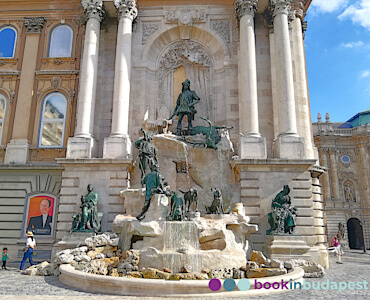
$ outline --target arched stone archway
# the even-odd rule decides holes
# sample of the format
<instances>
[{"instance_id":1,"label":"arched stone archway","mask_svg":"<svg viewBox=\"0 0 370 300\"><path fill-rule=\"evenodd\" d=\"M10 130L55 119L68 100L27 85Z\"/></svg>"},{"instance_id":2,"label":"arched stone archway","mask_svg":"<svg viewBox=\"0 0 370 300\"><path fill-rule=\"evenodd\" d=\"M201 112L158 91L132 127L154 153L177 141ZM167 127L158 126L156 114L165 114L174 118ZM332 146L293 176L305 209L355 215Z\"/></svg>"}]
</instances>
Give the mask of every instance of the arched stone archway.
<instances>
[{"instance_id":1,"label":"arched stone archway","mask_svg":"<svg viewBox=\"0 0 370 300\"><path fill-rule=\"evenodd\" d=\"M360 220L357 218L350 218L347 222L347 228L349 244L349 248L352 249L363 249L364 244L363 227Z\"/></svg>"},{"instance_id":2,"label":"arched stone archway","mask_svg":"<svg viewBox=\"0 0 370 300\"><path fill-rule=\"evenodd\" d=\"M174 75L179 68L185 68L186 76L191 81L191 90L195 91L202 100L194 107L198 112L192 126L208 126L199 117L209 118L214 124L221 125L227 124L226 113L227 95L232 93L226 89L235 89L235 86L227 87L227 80L226 71L230 62L230 50L227 44L209 28L201 28L193 26L177 26L169 29L157 32L150 37L139 55L141 63L133 66L133 71L138 73L137 77L145 79L134 88L143 100L146 114L143 118L151 120L160 119L167 119L173 111L175 102L179 92L174 87L174 81L178 87L180 80L174 80ZM183 38L182 30L188 30L191 27L191 33L187 39ZM133 109L137 111L143 111L137 107L133 103ZM134 132L138 131L134 128Z\"/></svg>"}]
</instances>

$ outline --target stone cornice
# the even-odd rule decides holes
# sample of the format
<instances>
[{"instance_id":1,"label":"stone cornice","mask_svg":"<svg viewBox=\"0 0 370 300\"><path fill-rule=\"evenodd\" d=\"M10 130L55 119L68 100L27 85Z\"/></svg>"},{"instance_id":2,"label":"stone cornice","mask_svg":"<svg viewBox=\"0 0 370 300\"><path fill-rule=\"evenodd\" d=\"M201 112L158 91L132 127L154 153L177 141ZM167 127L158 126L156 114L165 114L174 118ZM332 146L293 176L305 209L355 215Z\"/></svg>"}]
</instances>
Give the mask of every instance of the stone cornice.
<instances>
[{"instance_id":1,"label":"stone cornice","mask_svg":"<svg viewBox=\"0 0 370 300\"><path fill-rule=\"evenodd\" d=\"M118 11L120 17L126 17L132 20L132 21L137 17L138 13L136 2L136 0L113 0L115 6Z\"/></svg>"},{"instance_id":2,"label":"stone cornice","mask_svg":"<svg viewBox=\"0 0 370 300\"><path fill-rule=\"evenodd\" d=\"M257 9L258 0L237 0L234 8L235 14L238 19L239 20L246 14L254 16Z\"/></svg>"},{"instance_id":3,"label":"stone cornice","mask_svg":"<svg viewBox=\"0 0 370 300\"><path fill-rule=\"evenodd\" d=\"M82 6L84 10L84 12L87 18L95 18L99 20L101 23L104 14L105 12L103 8L103 0L82 0L81 3Z\"/></svg>"},{"instance_id":4,"label":"stone cornice","mask_svg":"<svg viewBox=\"0 0 370 300\"><path fill-rule=\"evenodd\" d=\"M26 33L41 33L41 31L44 25L45 19L42 17L25 17L24 20L24 25L26 28Z\"/></svg>"},{"instance_id":5,"label":"stone cornice","mask_svg":"<svg viewBox=\"0 0 370 300\"><path fill-rule=\"evenodd\" d=\"M291 1L293 0L271 0L271 4L270 9L272 13L273 17L280 14L284 14L288 15L290 11L291 7Z\"/></svg>"}]
</instances>

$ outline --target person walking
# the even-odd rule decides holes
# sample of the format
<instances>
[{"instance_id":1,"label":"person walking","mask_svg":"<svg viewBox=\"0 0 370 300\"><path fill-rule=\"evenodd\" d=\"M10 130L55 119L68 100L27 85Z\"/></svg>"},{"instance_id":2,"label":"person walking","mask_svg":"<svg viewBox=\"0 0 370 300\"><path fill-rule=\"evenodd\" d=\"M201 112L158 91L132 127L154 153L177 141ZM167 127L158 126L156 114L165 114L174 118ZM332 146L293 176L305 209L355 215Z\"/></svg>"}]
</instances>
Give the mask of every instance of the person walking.
<instances>
[{"instance_id":1,"label":"person walking","mask_svg":"<svg viewBox=\"0 0 370 300\"><path fill-rule=\"evenodd\" d=\"M27 236L26 247L23 259L20 266L21 273L27 259L29 259L31 266L35 264L32 259L33 257L33 252L35 245L36 247L36 242L32 232L30 231L29 230L26 234Z\"/></svg>"},{"instance_id":2,"label":"person walking","mask_svg":"<svg viewBox=\"0 0 370 300\"><path fill-rule=\"evenodd\" d=\"M7 248L5 247L3 248L2 259L2 269L3 269L7 270L6 266L6 262L8 259Z\"/></svg>"}]
</instances>

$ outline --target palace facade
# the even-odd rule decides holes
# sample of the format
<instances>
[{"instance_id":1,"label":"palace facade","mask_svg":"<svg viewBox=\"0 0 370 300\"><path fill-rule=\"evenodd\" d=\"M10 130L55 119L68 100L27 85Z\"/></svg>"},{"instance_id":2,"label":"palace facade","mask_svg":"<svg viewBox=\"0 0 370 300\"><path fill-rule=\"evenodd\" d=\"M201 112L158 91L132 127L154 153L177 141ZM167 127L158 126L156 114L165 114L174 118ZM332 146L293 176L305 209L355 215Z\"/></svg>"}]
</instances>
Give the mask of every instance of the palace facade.
<instances>
[{"instance_id":1,"label":"palace facade","mask_svg":"<svg viewBox=\"0 0 370 300\"><path fill-rule=\"evenodd\" d=\"M133 146L143 122L157 124L166 120L172 113L183 81L187 78L201 100L197 106L198 115L206 117L216 125L229 127L229 138L235 150L228 163L233 175L233 201L243 203L245 212L260 229L252 238L253 247L261 251L275 242L265 235L268 228L267 215L270 211L272 200L285 184L290 185L293 204L299 209L295 238L308 249L307 256L328 267L324 209L319 179L326 169L319 166L317 151L314 145L308 92L304 44L305 16L311 0L200 0L196 1L116 0L48 0L11 2L0 0L2 8L0 15L0 168L0 244L17 251L23 247L25 234L31 217L41 215L40 205L43 200L49 200L50 228L40 230L38 235L39 257L48 258L71 228L72 215L80 209L80 196L86 194L86 186L91 183L99 196L99 210L104 213L102 230L111 230L114 217L125 210L120 193L124 188L141 186L139 172L134 162L137 154ZM183 178L174 164L162 169L173 190L183 186ZM295 244L289 241L284 250L288 252ZM177 120L168 129L175 132ZM195 125L202 125L200 118L194 120ZM195 179L187 175L191 185Z\"/></svg>"}]
</instances>

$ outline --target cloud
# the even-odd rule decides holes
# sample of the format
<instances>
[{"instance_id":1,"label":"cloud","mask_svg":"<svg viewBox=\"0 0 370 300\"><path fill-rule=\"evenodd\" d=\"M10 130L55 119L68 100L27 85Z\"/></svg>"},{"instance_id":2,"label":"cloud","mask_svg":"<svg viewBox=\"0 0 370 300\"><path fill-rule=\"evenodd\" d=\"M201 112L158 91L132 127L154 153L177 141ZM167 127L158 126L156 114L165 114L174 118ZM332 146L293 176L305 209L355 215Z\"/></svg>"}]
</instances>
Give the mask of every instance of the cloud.
<instances>
[{"instance_id":1,"label":"cloud","mask_svg":"<svg viewBox=\"0 0 370 300\"><path fill-rule=\"evenodd\" d=\"M347 18L351 19L353 23L358 24L359 24L364 27L368 30L370 31L370 0L360 0L354 4L347 7L342 14L339 15L339 19L342 20Z\"/></svg>"},{"instance_id":2,"label":"cloud","mask_svg":"<svg viewBox=\"0 0 370 300\"><path fill-rule=\"evenodd\" d=\"M365 44L361 41L358 41L356 42L343 43L339 45L342 47L347 48L354 48L363 46Z\"/></svg>"},{"instance_id":3,"label":"cloud","mask_svg":"<svg viewBox=\"0 0 370 300\"><path fill-rule=\"evenodd\" d=\"M361 78L365 78L370 76L370 70L366 70L362 72L361 77Z\"/></svg>"},{"instance_id":4,"label":"cloud","mask_svg":"<svg viewBox=\"0 0 370 300\"><path fill-rule=\"evenodd\" d=\"M333 12L346 6L348 2L348 0L313 0L311 4L318 12L328 13Z\"/></svg>"}]
</instances>

